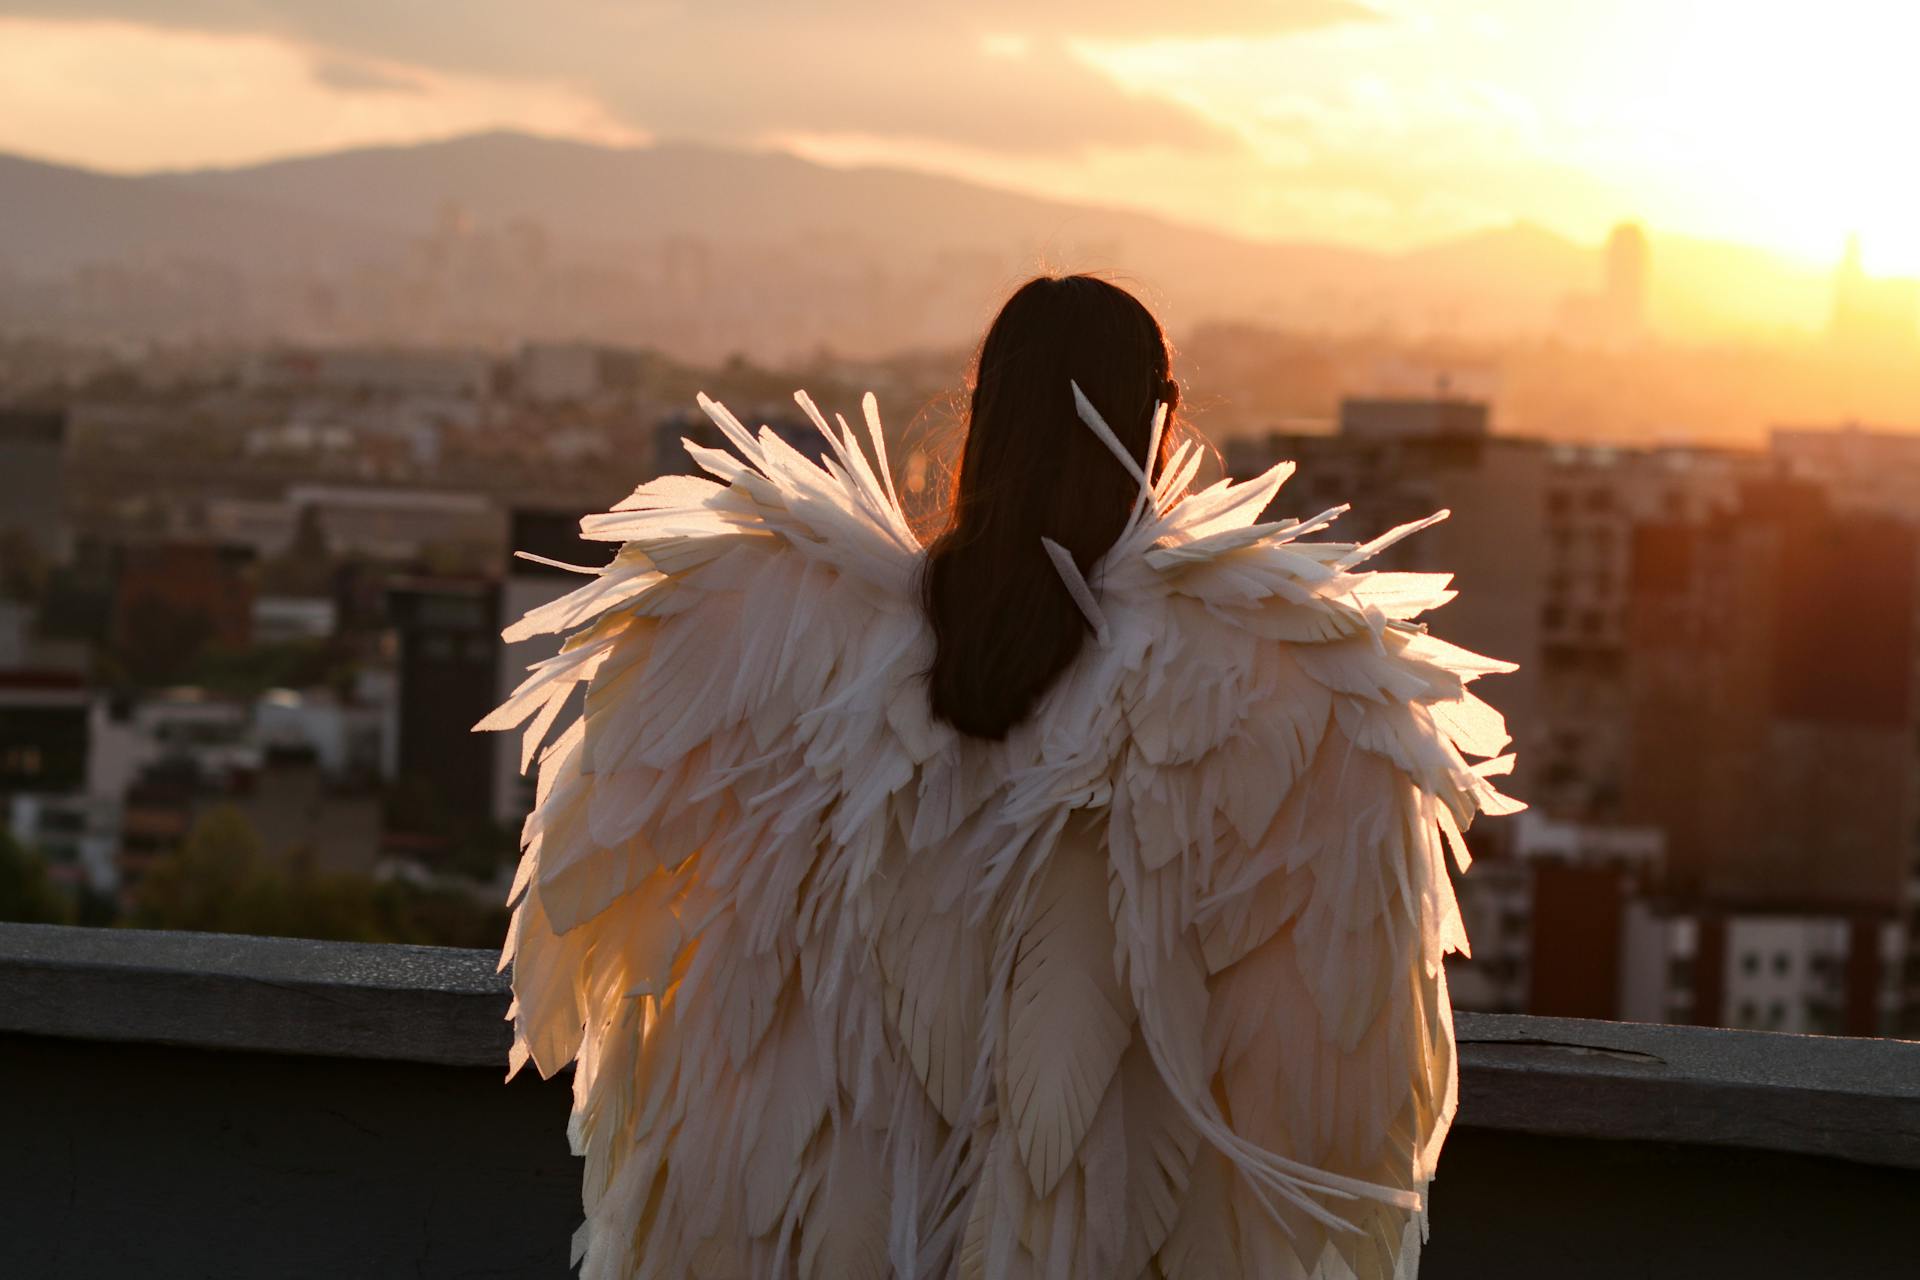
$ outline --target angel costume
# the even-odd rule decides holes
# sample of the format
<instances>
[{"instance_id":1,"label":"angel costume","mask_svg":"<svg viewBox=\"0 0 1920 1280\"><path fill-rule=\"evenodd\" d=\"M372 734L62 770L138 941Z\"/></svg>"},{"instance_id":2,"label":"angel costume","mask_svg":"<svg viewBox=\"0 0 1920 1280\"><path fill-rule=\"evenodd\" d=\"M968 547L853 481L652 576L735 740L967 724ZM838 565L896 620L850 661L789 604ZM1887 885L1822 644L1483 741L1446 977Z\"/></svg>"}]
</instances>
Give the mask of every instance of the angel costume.
<instances>
[{"instance_id":1,"label":"angel costume","mask_svg":"<svg viewBox=\"0 0 1920 1280\"><path fill-rule=\"evenodd\" d=\"M864 400L874 466L843 417L835 428L797 395L830 447L822 466L701 396L732 450L685 446L709 479L663 475L581 528L621 549L577 591L530 613L505 636L567 635L481 729L527 728L522 764L540 763L502 966L513 965L513 1069L574 1067L571 1143L584 1160L584 1221L573 1246L586 1278L1173 1277L1413 1277L1425 1228L1425 1191L1456 1106L1456 1063L1443 953L1467 949L1442 845L1466 868L1460 834L1475 815L1520 809L1488 780L1512 767L1501 717L1465 688L1477 675L1514 669L1438 640L1412 619L1452 598L1447 575L1361 571L1356 566L1430 518L1361 545L1303 540L1335 517L1255 523L1293 467L1188 493L1201 457L1184 444L1151 481L1075 387L1081 417L1141 484L1129 522L1087 583L1057 546L1051 554L1095 636L1027 718L999 742L970 738L931 718L925 680L934 644L916 592L923 553L893 489L873 397ZM574 686L585 685L583 713L545 746Z\"/></svg>"}]
</instances>

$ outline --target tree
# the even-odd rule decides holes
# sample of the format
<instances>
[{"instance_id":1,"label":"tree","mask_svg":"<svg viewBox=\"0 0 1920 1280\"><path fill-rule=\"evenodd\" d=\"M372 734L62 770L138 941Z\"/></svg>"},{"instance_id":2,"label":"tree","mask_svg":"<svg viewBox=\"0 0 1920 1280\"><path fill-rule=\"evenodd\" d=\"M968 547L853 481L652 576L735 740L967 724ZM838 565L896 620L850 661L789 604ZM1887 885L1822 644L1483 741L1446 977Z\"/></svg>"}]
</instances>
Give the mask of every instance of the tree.
<instances>
[{"instance_id":1,"label":"tree","mask_svg":"<svg viewBox=\"0 0 1920 1280\"><path fill-rule=\"evenodd\" d=\"M137 927L335 940L496 947L505 935L506 911L461 893L314 869L310 856L296 849L280 864L264 855L258 834L246 817L231 805L209 810L197 823L180 851L152 867L137 888L125 923Z\"/></svg>"},{"instance_id":2,"label":"tree","mask_svg":"<svg viewBox=\"0 0 1920 1280\"><path fill-rule=\"evenodd\" d=\"M48 877L44 860L18 842L9 831L0 828L0 920L27 923L70 923L72 916L72 905Z\"/></svg>"},{"instance_id":3,"label":"tree","mask_svg":"<svg viewBox=\"0 0 1920 1280\"><path fill-rule=\"evenodd\" d=\"M134 891L127 922L137 927L218 932L256 932L276 911L273 900L282 889L262 860L259 835L244 815L228 804L209 810L198 820L180 850L150 868Z\"/></svg>"}]
</instances>

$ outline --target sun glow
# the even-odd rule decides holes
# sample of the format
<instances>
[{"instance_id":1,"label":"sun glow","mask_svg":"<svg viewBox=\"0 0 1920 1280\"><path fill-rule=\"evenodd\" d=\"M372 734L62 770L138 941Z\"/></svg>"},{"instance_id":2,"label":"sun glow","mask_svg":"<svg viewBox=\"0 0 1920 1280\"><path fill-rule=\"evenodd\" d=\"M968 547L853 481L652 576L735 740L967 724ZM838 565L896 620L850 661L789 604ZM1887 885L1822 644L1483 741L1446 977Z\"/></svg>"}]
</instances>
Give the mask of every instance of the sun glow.
<instances>
[{"instance_id":1,"label":"sun glow","mask_svg":"<svg viewBox=\"0 0 1920 1280\"><path fill-rule=\"evenodd\" d=\"M1625 141L1637 146L1651 170L1652 202L1671 201L1705 230L1830 262L1850 233L1860 235L1867 269L1880 274L1920 274L1920 78L1915 77L1914 54L1920 47L1920 7L1869 0L1842 0L1811 10L1798 5L1718 3L1668 6L1665 21L1637 34L1645 39L1602 61L1620 70L1609 89Z\"/></svg>"},{"instance_id":2,"label":"sun glow","mask_svg":"<svg viewBox=\"0 0 1920 1280\"><path fill-rule=\"evenodd\" d=\"M1834 0L1815 9L1768 0L1621 0L1602 6L1542 5L1529 0L1484 0L1455 8L1411 0L1377 0L1383 20L1274 40L1216 39L1082 47L1084 53L1122 81L1163 90L1244 135L1261 163L1241 163L1241 186L1267 188L1268 199L1222 193L1214 205L1253 234L1292 235L1315 208L1340 209L1347 239L1405 247L1519 217L1596 245L1620 218L1640 220L1658 231L1747 243L1830 267L1852 233L1860 235L1868 271L1920 275L1920 76L1920 7L1877 0Z\"/></svg>"}]
</instances>

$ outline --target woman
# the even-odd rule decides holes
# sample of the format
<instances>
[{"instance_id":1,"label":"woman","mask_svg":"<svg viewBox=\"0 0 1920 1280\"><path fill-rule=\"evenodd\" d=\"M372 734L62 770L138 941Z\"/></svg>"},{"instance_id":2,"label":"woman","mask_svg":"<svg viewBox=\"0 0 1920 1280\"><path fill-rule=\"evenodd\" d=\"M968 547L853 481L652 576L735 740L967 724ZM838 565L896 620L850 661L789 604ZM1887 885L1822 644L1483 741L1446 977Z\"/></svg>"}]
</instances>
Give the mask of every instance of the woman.
<instances>
[{"instance_id":1,"label":"woman","mask_svg":"<svg viewBox=\"0 0 1920 1280\"><path fill-rule=\"evenodd\" d=\"M798 395L831 447L824 468L701 397L733 451L686 446L714 480L662 476L582 529L623 547L574 594L532 613L506 635L570 634L483 729L531 722L524 754L541 768L503 963L514 962L514 1066L575 1067L572 1142L584 1159L585 1223L575 1243L587 1277L1245 1277L1413 1275L1425 1223L1423 1196L1455 1105L1452 1027L1441 955L1465 943L1441 850L1476 814L1519 808L1492 788L1504 727L1465 682L1508 667L1442 643L1411 619L1450 598L1444 575L1369 573L1355 566L1419 522L1362 546L1302 540L1333 517L1255 523L1292 467L1190 493L1199 451L1168 425L1177 396L1160 327L1134 297L1095 278L1035 279L1012 296L981 345L949 527L923 549L896 499L872 396L864 402L872 464L843 418L835 428ZM541 746L576 684L585 710L550 746Z\"/></svg>"}]
</instances>

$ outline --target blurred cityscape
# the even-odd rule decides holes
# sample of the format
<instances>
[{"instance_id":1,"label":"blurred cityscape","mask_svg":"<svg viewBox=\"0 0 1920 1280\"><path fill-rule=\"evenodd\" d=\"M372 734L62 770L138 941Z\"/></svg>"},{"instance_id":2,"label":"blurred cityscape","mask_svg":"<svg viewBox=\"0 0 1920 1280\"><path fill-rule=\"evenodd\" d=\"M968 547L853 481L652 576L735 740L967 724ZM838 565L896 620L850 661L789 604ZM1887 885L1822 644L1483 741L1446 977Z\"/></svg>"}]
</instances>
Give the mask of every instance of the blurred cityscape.
<instances>
[{"instance_id":1,"label":"blurred cityscape","mask_svg":"<svg viewBox=\"0 0 1920 1280\"><path fill-rule=\"evenodd\" d=\"M137 265L72 262L0 287L0 918L498 946L520 821L532 801L514 736L469 733L544 647L500 643L504 624L568 588L568 574L512 553L598 564L611 548L579 541L575 522L663 470L685 470L682 435L717 443L691 406L700 389L814 447L788 397L801 386L831 409L877 392L908 495L925 494L952 441L965 339L1020 254L929 258L916 275L868 264L838 241L738 257L682 237L608 275L582 275L531 222L487 232L452 205L401 266L256 295L225 267L152 249ZM1451 570L1463 595L1433 620L1442 636L1521 665L1484 688L1514 729L1527 814L1475 829L1476 866L1459 887L1475 952L1452 969L1462 1008L1856 1035L1920 1035L1920 412L1913 284L1868 277L1854 245L1826 279L1826 329L1790 342L1681 346L1658 337L1650 318L1660 262L1644 231L1623 224L1591 262L1591 278L1530 320L1491 325L1253 318L1255 296L1174 309L1192 413L1235 476L1298 460L1277 507L1291 515L1350 501L1349 539L1449 506L1453 519L1396 547L1381 567ZM273 173L285 196L324 210L296 165ZM205 197L209 179L158 188L169 200Z\"/></svg>"}]
</instances>

